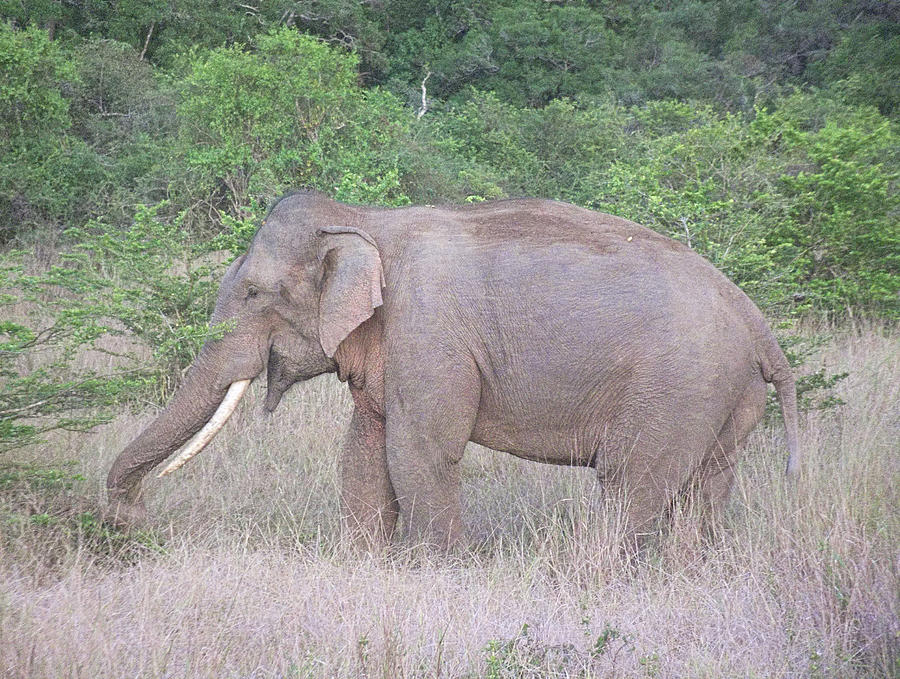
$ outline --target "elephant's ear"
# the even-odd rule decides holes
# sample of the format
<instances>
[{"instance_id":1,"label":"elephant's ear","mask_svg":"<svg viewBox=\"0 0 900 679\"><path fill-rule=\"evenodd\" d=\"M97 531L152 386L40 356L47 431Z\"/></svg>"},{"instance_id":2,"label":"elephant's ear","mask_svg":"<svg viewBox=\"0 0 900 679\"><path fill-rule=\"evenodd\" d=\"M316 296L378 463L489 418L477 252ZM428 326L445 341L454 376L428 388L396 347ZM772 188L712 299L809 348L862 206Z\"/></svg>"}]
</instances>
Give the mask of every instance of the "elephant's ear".
<instances>
[{"instance_id":1,"label":"elephant's ear","mask_svg":"<svg viewBox=\"0 0 900 679\"><path fill-rule=\"evenodd\" d=\"M221 287L224 288L229 287L233 281L244 261L246 257L246 254L241 254L231 263L224 274Z\"/></svg>"},{"instance_id":2,"label":"elephant's ear","mask_svg":"<svg viewBox=\"0 0 900 679\"><path fill-rule=\"evenodd\" d=\"M321 237L320 258L324 271L319 306L319 332L320 342L326 355L332 357L340 343L357 327L373 315L375 309L383 303L381 292L384 282L381 258L375 241L364 231L352 227L338 226L328 226L318 229Z\"/></svg>"}]
</instances>

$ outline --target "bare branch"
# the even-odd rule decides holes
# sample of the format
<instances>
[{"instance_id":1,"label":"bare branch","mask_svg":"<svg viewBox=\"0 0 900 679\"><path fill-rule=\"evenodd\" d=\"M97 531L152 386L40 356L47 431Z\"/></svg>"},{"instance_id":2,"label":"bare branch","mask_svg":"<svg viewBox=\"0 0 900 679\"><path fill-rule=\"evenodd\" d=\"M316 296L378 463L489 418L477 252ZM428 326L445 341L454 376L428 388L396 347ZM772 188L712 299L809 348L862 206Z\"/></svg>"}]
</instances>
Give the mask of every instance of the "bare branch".
<instances>
[{"instance_id":1,"label":"bare branch","mask_svg":"<svg viewBox=\"0 0 900 679\"><path fill-rule=\"evenodd\" d=\"M15 414L35 409L51 401L55 397L50 397L24 406L8 410L0 411L0 419L4 420L11 419L11 416Z\"/></svg>"},{"instance_id":2,"label":"bare branch","mask_svg":"<svg viewBox=\"0 0 900 679\"><path fill-rule=\"evenodd\" d=\"M146 37L144 45L139 57L140 60L143 61L153 32L155 27L155 21L152 21Z\"/></svg>"},{"instance_id":3,"label":"bare branch","mask_svg":"<svg viewBox=\"0 0 900 679\"><path fill-rule=\"evenodd\" d=\"M432 72L428 71L421 84L422 96L422 104L417 113L417 119L421 119L428 110L427 97L426 83L428 79L432 74Z\"/></svg>"}]
</instances>

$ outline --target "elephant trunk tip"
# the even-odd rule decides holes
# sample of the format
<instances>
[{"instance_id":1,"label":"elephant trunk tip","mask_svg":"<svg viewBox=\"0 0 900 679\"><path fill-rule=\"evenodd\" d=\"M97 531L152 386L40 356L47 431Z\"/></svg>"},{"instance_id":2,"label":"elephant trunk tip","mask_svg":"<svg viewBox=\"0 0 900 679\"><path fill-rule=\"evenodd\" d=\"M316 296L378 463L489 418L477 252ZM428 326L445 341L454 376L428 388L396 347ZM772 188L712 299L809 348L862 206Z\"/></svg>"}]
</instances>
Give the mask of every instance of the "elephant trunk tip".
<instances>
[{"instance_id":1,"label":"elephant trunk tip","mask_svg":"<svg viewBox=\"0 0 900 679\"><path fill-rule=\"evenodd\" d=\"M147 513L144 503L140 498L134 499L128 497L134 493L110 488L108 492L109 502L102 512L101 517L104 522L120 530L139 528L146 524L147 518Z\"/></svg>"}]
</instances>

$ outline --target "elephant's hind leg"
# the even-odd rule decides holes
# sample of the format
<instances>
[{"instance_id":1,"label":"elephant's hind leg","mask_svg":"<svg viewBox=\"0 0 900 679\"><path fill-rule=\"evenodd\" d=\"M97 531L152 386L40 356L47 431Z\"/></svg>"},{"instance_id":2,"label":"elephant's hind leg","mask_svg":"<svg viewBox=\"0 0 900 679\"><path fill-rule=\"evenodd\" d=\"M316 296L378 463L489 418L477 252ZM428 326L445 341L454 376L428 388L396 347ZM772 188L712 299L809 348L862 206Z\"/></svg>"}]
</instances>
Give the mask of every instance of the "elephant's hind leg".
<instances>
[{"instance_id":1,"label":"elephant's hind leg","mask_svg":"<svg viewBox=\"0 0 900 679\"><path fill-rule=\"evenodd\" d=\"M749 385L726 420L713 443L707 452L688 491L688 499L700 512L709 528L713 528L719 523L734 481L736 465L747 438L761 419L764 413L766 400L766 386L761 378Z\"/></svg>"},{"instance_id":2,"label":"elephant's hind leg","mask_svg":"<svg viewBox=\"0 0 900 679\"><path fill-rule=\"evenodd\" d=\"M637 553L657 531L659 523L689 478L699 456L693 462L685 440L670 432L652 437L645 431L634 435L630 444L625 445L621 463L608 469L609 474L604 483L616 499L616 506L621 507L621 513L616 519L624 553L630 555ZM666 431L662 423L658 423L649 430L660 432Z\"/></svg>"},{"instance_id":3,"label":"elephant's hind leg","mask_svg":"<svg viewBox=\"0 0 900 679\"><path fill-rule=\"evenodd\" d=\"M687 471L678 464L666 465L665 460L673 460L679 457L679 452L672 453L668 450L665 456L635 455L619 475L613 477L611 489L618 494L619 501L624 509L620 522L624 553L628 555L637 553L657 531L659 521L666 513L684 482Z\"/></svg>"},{"instance_id":4,"label":"elephant's hind leg","mask_svg":"<svg viewBox=\"0 0 900 679\"><path fill-rule=\"evenodd\" d=\"M665 399L657 398L652 409L634 413L629 419L632 432L625 437L631 442L616 446L622 449L620 466L614 468L609 480L611 489L619 494L625 511L620 524L626 552L639 551L650 536L656 534L661 519L669 516L679 497L696 479L697 470L703 466L705 452L709 449L714 439L714 427L710 427L704 411L705 402L684 398L680 393L670 393Z\"/></svg>"}]
</instances>

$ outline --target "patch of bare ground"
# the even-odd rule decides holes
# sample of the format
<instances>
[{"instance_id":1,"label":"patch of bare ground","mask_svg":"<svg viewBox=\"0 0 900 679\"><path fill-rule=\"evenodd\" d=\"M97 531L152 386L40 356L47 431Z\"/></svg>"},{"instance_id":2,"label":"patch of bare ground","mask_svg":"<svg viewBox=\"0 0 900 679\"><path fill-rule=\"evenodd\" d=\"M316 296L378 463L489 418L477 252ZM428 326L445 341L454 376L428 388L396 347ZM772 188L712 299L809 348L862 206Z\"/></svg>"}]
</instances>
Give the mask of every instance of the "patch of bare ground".
<instances>
[{"instance_id":1,"label":"patch of bare ground","mask_svg":"<svg viewBox=\"0 0 900 679\"><path fill-rule=\"evenodd\" d=\"M587 470L543 466L471 446L464 462L464 511L473 539L472 551L446 558L398 549L377 558L348 553L340 538L337 519L337 456L351 407L341 384L323 377L293 389L272 419L261 417L260 395L246 401L211 447L178 474L147 484L151 529L128 537L93 524L92 513L102 505L105 471L121 447L153 416L124 416L92 435L62 434L17 462L65 469L64 478L34 482L33 475L8 473L0 494L0 675L14 679L37 677L886 677L900 675L900 606L898 602L898 440L900 436L900 355L896 336L876 326L839 332L817 359L851 376L837 386L846 406L803 417L804 474L795 485L784 481L783 429L777 421L753 433L723 527L712 539L698 536L690 516L676 515L675 526L635 564L625 564L611 544L617 510Z\"/></svg>"}]
</instances>

